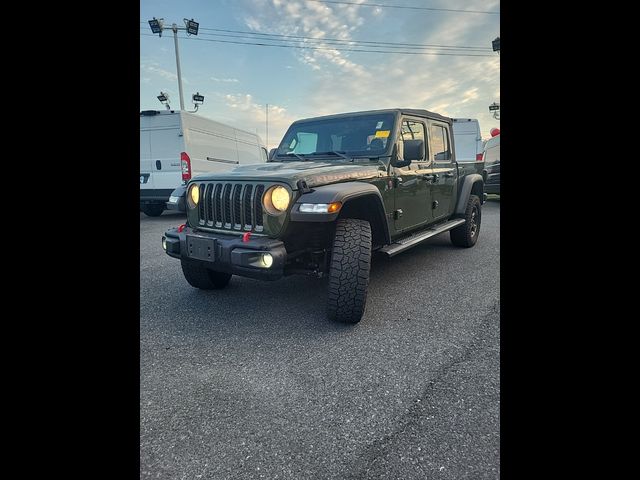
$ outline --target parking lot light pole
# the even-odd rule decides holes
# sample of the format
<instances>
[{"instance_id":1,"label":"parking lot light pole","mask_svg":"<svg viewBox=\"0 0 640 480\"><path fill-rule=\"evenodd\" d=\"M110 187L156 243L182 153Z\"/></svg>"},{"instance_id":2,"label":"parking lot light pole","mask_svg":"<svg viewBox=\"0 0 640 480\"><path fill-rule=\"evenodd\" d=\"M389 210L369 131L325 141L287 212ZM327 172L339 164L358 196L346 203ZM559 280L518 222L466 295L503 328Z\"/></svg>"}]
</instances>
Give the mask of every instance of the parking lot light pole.
<instances>
[{"instance_id":1,"label":"parking lot light pole","mask_svg":"<svg viewBox=\"0 0 640 480\"><path fill-rule=\"evenodd\" d=\"M172 30L174 34L174 40L176 61L179 92L180 102L180 109L184 111L184 106L183 91L181 73L180 64L178 42L178 38L177 36L178 28L175 22L172 26Z\"/></svg>"},{"instance_id":2,"label":"parking lot light pole","mask_svg":"<svg viewBox=\"0 0 640 480\"><path fill-rule=\"evenodd\" d=\"M184 19L185 27L179 27L174 22L170 27L174 35L174 40L176 61L180 103L180 110L184 110L184 105L183 92L178 44L178 38L177 34L178 30L185 30L188 35L197 35L199 27L199 23L192 20ZM165 29L163 21L165 19L156 19L155 17L151 20L149 20L149 24L153 33L158 33L161 38L162 32Z\"/></svg>"}]
</instances>

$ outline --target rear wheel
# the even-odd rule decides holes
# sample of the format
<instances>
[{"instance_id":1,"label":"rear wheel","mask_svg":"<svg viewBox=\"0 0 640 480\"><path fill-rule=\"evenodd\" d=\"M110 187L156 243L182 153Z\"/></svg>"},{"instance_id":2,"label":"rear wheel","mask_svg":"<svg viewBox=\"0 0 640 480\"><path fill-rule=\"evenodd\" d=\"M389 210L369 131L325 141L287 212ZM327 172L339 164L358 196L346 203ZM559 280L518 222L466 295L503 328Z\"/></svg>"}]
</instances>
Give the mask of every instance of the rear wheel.
<instances>
[{"instance_id":1,"label":"rear wheel","mask_svg":"<svg viewBox=\"0 0 640 480\"><path fill-rule=\"evenodd\" d=\"M475 195L470 195L465 212L465 223L451 230L450 235L451 240L454 245L462 247L471 247L475 245L477 241L480 229L481 219L481 206L479 197Z\"/></svg>"},{"instance_id":2,"label":"rear wheel","mask_svg":"<svg viewBox=\"0 0 640 480\"><path fill-rule=\"evenodd\" d=\"M331 320L347 323L356 323L360 321L365 309L370 270L372 241L370 222L358 219L339 219L336 225L336 230L331 253L328 294L328 315Z\"/></svg>"},{"instance_id":3,"label":"rear wheel","mask_svg":"<svg viewBox=\"0 0 640 480\"><path fill-rule=\"evenodd\" d=\"M219 272L208 269L197 263L187 260L181 259L182 270L185 278L190 285L196 288L205 290L222 289L226 287L231 279L232 275L227 273Z\"/></svg>"},{"instance_id":4,"label":"rear wheel","mask_svg":"<svg viewBox=\"0 0 640 480\"><path fill-rule=\"evenodd\" d=\"M165 206L161 204L145 204L140 206L140 210L146 214L147 216L156 217L160 216L164 210Z\"/></svg>"}]
</instances>

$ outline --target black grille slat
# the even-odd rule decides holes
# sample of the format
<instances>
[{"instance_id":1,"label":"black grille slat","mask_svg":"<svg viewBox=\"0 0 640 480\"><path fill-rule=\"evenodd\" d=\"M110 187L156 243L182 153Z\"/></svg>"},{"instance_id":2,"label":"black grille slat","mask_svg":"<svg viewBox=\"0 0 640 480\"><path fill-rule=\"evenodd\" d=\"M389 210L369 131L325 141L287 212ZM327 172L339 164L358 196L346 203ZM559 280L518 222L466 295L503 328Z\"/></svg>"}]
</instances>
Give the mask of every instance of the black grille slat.
<instances>
[{"instance_id":1,"label":"black grille slat","mask_svg":"<svg viewBox=\"0 0 640 480\"><path fill-rule=\"evenodd\" d=\"M243 205L244 214L243 227L246 230L251 230L254 223L252 204L252 199L253 185L247 184L245 187L242 201Z\"/></svg>"},{"instance_id":2,"label":"black grille slat","mask_svg":"<svg viewBox=\"0 0 640 480\"><path fill-rule=\"evenodd\" d=\"M199 188L199 194L201 201L200 201L198 206L199 214L199 222L200 224L204 224L205 220L204 203L204 197L205 185L200 183Z\"/></svg>"},{"instance_id":3,"label":"black grille slat","mask_svg":"<svg viewBox=\"0 0 640 480\"><path fill-rule=\"evenodd\" d=\"M215 216L214 221L214 225L217 227L221 227L223 223L222 214L222 184L216 184L214 192L214 212Z\"/></svg>"},{"instance_id":4,"label":"black grille slat","mask_svg":"<svg viewBox=\"0 0 640 480\"><path fill-rule=\"evenodd\" d=\"M223 223L225 228L230 228L232 220L231 217L231 194L232 184L225 184L223 192Z\"/></svg>"},{"instance_id":5,"label":"black grille slat","mask_svg":"<svg viewBox=\"0 0 640 480\"><path fill-rule=\"evenodd\" d=\"M233 229L240 229L242 225L241 214L241 196L242 184L236 184L233 188L233 223L234 221Z\"/></svg>"},{"instance_id":6,"label":"black grille slat","mask_svg":"<svg viewBox=\"0 0 640 480\"><path fill-rule=\"evenodd\" d=\"M210 182L198 185L201 199L198 206L198 217L199 225L227 230L260 232L264 231L263 220L262 197L266 189L266 185L239 182L227 183Z\"/></svg>"},{"instance_id":7,"label":"black grille slat","mask_svg":"<svg viewBox=\"0 0 640 480\"><path fill-rule=\"evenodd\" d=\"M256 231L262 231L263 227L263 220L262 197L265 187L261 184L256 186L256 194L254 198L254 204L255 220L254 227Z\"/></svg>"},{"instance_id":8,"label":"black grille slat","mask_svg":"<svg viewBox=\"0 0 640 480\"><path fill-rule=\"evenodd\" d=\"M205 198L205 217L206 223L211 225L213 222L213 208L212 195L213 185L211 184L206 185L204 200Z\"/></svg>"}]
</instances>

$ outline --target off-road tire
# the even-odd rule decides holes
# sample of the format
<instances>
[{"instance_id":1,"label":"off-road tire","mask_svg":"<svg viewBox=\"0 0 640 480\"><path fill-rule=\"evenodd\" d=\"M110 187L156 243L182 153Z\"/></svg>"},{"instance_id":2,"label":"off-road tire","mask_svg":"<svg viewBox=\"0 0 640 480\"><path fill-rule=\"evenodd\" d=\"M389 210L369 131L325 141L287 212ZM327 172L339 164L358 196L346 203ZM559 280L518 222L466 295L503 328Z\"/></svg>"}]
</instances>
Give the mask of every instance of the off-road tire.
<instances>
[{"instance_id":1,"label":"off-road tire","mask_svg":"<svg viewBox=\"0 0 640 480\"><path fill-rule=\"evenodd\" d=\"M140 210L148 216L153 217L157 217L161 215L165 208L165 206L161 204L147 204L140 206Z\"/></svg>"},{"instance_id":2,"label":"off-road tire","mask_svg":"<svg viewBox=\"0 0 640 480\"><path fill-rule=\"evenodd\" d=\"M232 275L227 273L219 272L208 269L192 261L181 259L182 270L185 278L190 285L196 288L207 290L222 289L226 287L231 279Z\"/></svg>"},{"instance_id":3,"label":"off-road tire","mask_svg":"<svg viewBox=\"0 0 640 480\"><path fill-rule=\"evenodd\" d=\"M450 235L451 241L454 245L467 248L472 247L476 244L480 232L481 218L481 206L479 197L475 195L470 195L466 208L464 216L466 222L450 231Z\"/></svg>"},{"instance_id":4,"label":"off-road tire","mask_svg":"<svg viewBox=\"0 0 640 480\"><path fill-rule=\"evenodd\" d=\"M346 323L358 323L364 315L370 271L372 241L371 228L368 221L357 219L339 219L336 224L336 229L332 247L329 274L328 299L328 315L331 320Z\"/></svg>"}]
</instances>

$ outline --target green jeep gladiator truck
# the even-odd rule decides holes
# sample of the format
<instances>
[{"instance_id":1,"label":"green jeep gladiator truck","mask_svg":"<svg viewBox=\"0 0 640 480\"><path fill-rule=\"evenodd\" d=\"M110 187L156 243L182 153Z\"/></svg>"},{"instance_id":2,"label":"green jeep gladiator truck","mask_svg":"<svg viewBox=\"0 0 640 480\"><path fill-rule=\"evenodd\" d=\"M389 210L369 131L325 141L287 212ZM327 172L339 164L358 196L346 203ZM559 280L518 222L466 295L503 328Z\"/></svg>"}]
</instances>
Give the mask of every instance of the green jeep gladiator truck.
<instances>
[{"instance_id":1,"label":"green jeep gladiator truck","mask_svg":"<svg viewBox=\"0 0 640 480\"><path fill-rule=\"evenodd\" d=\"M233 275L274 281L288 274L328 276L328 315L333 320L350 323L360 322L365 309L372 251L393 256L440 233L449 231L452 243L461 247L472 247L478 239L481 220L481 205L485 200L481 162L456 163L451 119L425 110L407 109L389 109L326 116L296 121L291 125L268 163L240 166L228 172L202 175L192 179L186 187L187 222L165 232L161 242L167 254L179 259L187 282L194 287L207 290L225 288Z\"/></svg>"}]
</instances>

